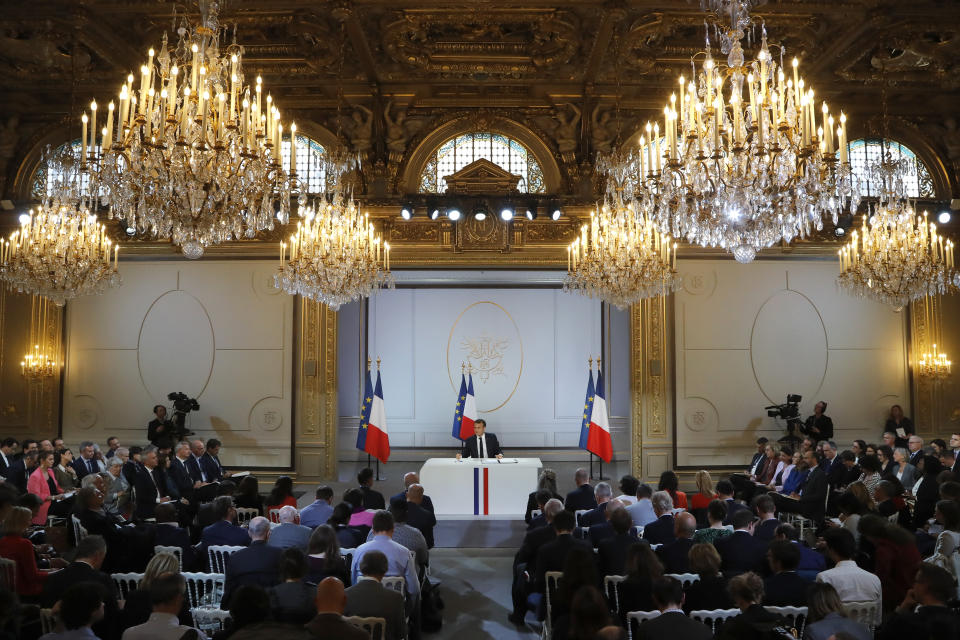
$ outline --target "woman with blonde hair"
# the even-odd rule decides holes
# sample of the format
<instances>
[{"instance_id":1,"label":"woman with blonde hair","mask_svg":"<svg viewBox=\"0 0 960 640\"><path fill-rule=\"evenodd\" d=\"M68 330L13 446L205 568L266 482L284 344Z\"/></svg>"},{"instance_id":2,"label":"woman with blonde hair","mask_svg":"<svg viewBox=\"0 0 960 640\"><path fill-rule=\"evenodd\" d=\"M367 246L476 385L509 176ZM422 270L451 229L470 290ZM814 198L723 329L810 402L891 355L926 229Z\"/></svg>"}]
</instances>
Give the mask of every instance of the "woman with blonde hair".
<instances>
[{"instance_id":1,"label":"woman with blonde hair","mask_svg":"<svg viewBox=\"0 0 960 640\"><path fill-rule=\"evenodd\" d=\"M808 613L807 621L804 633L804 640L827 640L831 637L844 633L848 634L857 640L872 640L873 635L867 627L848 618L844 612L840 598L834 587L828 583L814 582L809 588L807 593Z\"/></svg>"},{"instance_id":2,"label":"woman with blonde hair","mask_svg":"<svg viewBox=\"0 0 960 640\"><path fill-rule=\"evenodd\" d=\"M557 478L555 470L547 468L543 468L538 476L537 489L528 495L528 501L525 516L525 521L529 526L533 518L531 514L533 510L541 509L537 502L536 495L539 491L543 490L550 491L551 497L563 501L563 497L558 494L557 489Z\"/></svg>"},{"instance_id":3,"label":"woman with blonde hair","mask_svg":"<svg viewBox=\"0 0 960 640\"><path fill-rule=\"evenodd\" d=\"M163 552L154 555L146 566L144 574L136 589L127 594L123 608L121 612L123 628L127 628L145 623L149 619L152 612L152 605L150 595L151 583L160 576L171 574L179 574L181 570L179 560L173 553ZM193 624L189 608L189 602L184 597L184 603L179 615L180 624L189 626Z\"/></svg>"},{"instance_id":4,"label":"woman with blonde hair","mask_svg":"<svg viewBox=\"0 0 960 640\"><path fill-rule=\"evenodd\" d=\"M690 507L691 510L698 509L705 509L716 496L714 489L714 484L711 476L709 472L705 470L699 470L695 475L695 485L697 488L697 492L689 497Z\"/></svg>"},{"instance_id":5,"label":"woman with blonde hair","mask_svg":"<svg viewBox=\"0 0 960 640\"><path fill-rule=\"evenodd\" d=\"M864 483L858 480L853 482L848 486L847 490L855 496L865 508L869 512L876 512L876 505L871 492Z\"/></svg>"},{"instance_id":6,"label":"woman with blonde hair","mask_svg":"<svg viewBox=\"0 0 960 640\"><path fill-rule=\"evenodd\" d=\"M15 561L16 591L22 600L33 603L37 601L41 592L48 573L37 568L36 559L33 545L25 535L31 524L33 514L30 509L20 506L11 508L3 522L0 531L0 557L7 558Z\"/></svg>"}]
</instances>

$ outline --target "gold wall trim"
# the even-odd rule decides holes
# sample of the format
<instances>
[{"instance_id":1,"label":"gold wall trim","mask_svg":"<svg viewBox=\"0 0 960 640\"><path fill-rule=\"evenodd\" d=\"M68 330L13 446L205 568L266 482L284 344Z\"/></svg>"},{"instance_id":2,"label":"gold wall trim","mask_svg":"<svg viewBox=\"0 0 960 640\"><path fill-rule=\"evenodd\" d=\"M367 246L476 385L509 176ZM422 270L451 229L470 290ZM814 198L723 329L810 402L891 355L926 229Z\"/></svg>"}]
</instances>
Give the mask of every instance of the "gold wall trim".
<instances>
[{"instance_id":1,"label":"gold wall trim","mask_svg":"<svg viewBox=\"0 0 960 640\"><path fill-rule=\"evenodd\" d=\"M631 418L631 471L637 478L654 479L662 470L672 468L673 448L673 433L671 427L672 402L669 395L672 391L672 370L668 342L670 336L668 299L660 297L641 301L630 308Z\"/></svg>"},{"instance_id":2,"label":"gold wall trim","mask_svg":"<svg viewBox=\"0 0 960 640\"><path fill-rule=\"evenodd\" d=\"M297 422L295 434L294 467L300 480L336 480L337 468L336 450L337 428L337 338L338 321L337 314L324 305L298 297L296 303L298 307L298 349L295 354L297 378L296 409Z\"/></svg>"}]
</instances>

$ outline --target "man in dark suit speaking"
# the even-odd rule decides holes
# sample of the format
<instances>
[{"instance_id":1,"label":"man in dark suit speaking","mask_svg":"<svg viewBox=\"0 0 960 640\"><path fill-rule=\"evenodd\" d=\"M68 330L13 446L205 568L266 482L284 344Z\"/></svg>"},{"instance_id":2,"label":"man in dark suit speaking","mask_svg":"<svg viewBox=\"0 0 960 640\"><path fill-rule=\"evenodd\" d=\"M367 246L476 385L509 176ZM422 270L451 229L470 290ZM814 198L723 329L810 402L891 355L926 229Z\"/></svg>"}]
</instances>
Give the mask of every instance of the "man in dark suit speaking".
<instances>
[{"instance_id":1,"label":"man in dark suit speaking","mask_svg":"<svg viewBox=\"0 0 960 640\"><path fill-rule=\"evenodd\" d=\"M503 456L496 435L492 433L485 433L486 423L484 419L477 419L474 424L474 430L475 436L464 441L461 453L457 454L457 459L466 458L494 458L501 459Z\"/></svg>"}]
</instances>

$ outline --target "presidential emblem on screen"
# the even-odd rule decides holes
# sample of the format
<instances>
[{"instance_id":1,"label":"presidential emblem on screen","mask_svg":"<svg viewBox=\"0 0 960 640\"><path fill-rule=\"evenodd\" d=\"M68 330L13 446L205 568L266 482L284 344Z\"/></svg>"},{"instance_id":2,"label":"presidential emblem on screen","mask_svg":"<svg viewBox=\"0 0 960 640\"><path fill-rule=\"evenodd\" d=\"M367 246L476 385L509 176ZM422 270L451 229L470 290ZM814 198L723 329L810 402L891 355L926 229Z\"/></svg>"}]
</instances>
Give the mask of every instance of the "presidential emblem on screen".
<instances>
[{"instance_id":1,"label":"presidential emblem on screen","mask_svg":"<svg viewBox=\"0 0 960 640\"><path fill-rule=\"evenodd\" d=\"M459 383L462 364L471 366L478 412L482 413L495 411L506 405L517 390L523 367L523 345L519 329L508 309L493 301L480 301L466 306L456 319L450 333L447 348L447 367L452 387L455 391Z\"/></svg>"}]
</instances>

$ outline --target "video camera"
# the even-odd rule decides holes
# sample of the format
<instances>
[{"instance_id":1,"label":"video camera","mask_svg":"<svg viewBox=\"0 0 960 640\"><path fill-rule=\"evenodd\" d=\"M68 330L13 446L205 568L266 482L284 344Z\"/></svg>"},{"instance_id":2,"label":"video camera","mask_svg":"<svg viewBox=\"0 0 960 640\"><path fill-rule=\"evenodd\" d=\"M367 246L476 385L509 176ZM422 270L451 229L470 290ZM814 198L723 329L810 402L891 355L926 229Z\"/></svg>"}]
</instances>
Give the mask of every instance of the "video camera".
<instances>
[{"instance_id":1,"label":"video camera","mask_svg":"<svg viewBox=\"0 0 960 640\"><path fill-rule=\"evenodd\" d=\"M181 440L195 433L185 428L185 422L186 414L192 411L199 410L200 406L196 399L190 398L181 392L173 392L168 394L168 400L173 401L173 406L174 410L173 414L175 429L172 435L175 440Z\"/></svg>"},{"instance_id":2,"label":"video camera","mask_svg":"<svg viewBox=\"0 0 960 640\"><path fill-rule=\"evenodd\" d=\"M773 405L765 407L768 416L774 418L780 418L786 421L787 425L788 435L781 439L782 442L800 439L793 432L802 423L800 416L799 404L802 399L801 395L797 394L788 394L786 403L779 405Z\"/></svg>"}]
</instances>

